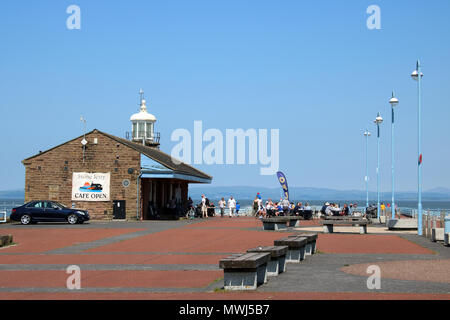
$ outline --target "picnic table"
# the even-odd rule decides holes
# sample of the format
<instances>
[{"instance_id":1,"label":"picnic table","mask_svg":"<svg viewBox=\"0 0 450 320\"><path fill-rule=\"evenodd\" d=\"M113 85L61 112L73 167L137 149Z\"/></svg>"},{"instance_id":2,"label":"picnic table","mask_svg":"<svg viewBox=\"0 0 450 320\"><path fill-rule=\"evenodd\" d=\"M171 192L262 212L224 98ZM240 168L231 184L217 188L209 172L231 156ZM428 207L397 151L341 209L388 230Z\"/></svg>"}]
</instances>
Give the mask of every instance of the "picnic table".
<instances>
[{"instance_id":1,"label":"picnic table","mask_svg":"<svg viewBox=\"0 0 450 320\"><path fill-rule=\"evenodd\" d=\"M344 216L336 217L328 216L318 222L323 225L323 233L333 233L334 229L334 225L345 225L360 226L360 234L367 234L367 225L372 223L370 220L360 217Z\"/></svg>"}]
</instances>

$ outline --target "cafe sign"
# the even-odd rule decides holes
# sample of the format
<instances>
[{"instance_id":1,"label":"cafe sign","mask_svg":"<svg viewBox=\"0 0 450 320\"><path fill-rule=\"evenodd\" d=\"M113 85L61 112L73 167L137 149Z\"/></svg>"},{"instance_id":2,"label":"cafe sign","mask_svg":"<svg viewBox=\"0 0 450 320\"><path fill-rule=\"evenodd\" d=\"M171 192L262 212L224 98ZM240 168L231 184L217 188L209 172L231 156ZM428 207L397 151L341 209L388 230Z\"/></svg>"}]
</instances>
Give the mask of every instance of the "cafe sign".
<instances>
[{"instance_id":1,"label":"cafe sign","mask_svg":"<svg viewBox=\"0 0 450 320\"><path fill-rule=\"evenodd\" d=\"M110 173L78 173L74 172L72 180L72 201L110 201Z\"/></svg>"}]
</instances>

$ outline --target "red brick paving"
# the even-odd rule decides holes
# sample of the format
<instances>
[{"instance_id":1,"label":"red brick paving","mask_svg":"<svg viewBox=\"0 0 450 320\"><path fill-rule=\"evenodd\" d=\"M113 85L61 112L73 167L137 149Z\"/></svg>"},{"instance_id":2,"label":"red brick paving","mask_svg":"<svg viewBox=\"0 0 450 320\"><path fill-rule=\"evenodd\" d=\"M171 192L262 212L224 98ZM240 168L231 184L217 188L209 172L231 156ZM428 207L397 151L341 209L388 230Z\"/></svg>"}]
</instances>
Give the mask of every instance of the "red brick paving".
<instances>
[{"instance_id":1,"label":"red brick paving","mask_svg":"<svg viewBox=\"0 0 450 320\"><path fill-rule=\"evenodd\" d=\"M198 223L191 224L182 228L191 228L193 229L202 228L261 228L262 231L262 223L259 219L253 218L242 217L236 218L231 218L227 217L221 218L216 217L212 218L205 220ZM318 220L311 220L307 221L300 221L301 226L312 226L319 225Z\"/></svg>"},{"instance_id":2,"label":"red brick paving","mask_svg":"<svg viewBox=\"0 0 450 320\"><path fill-rule=\"evenodd\" d=\"M292 233L285 233L281 234L273 232L254 231L227 229L172 229L165 231L139 237L117 243L91 249L86 252L194 252L217 253L245 252L248 249L257 246L273 245L273 241L287 235Z\"/></svg>"},{"instance_id":3,"label":"red brick paving","mask_svg":"<svg viewBox=\"0 0 450 320\"><path fill-rule=\"evenodd\" d=\"M187 226L147 235L89 250L93 254L57 255L41 255L37 253L114 236L144 229L23 229L2 229L6 233L12 233L19 246L0 249L0 264L152 264L215 264L229 252L245 252L248 248L260 245L272 245L274 240L295 233L283 233L241 230L243 228L262 227L261 222L253 218L214 218ZM241 293L53 293L14 293L0 292L0 299L162 299L175 300L210 299L221 300L248 299L253 300L276 299L315 300L328 299L450 299L450 295L430 294L416 294L350 293L267 293L263 292ZM82 271L82 287L167 288L202 288L224 275L222 271ZM318 241L318 250L326 253L349 254L433 254L432 251L394 235L320 234ZM63 271L0 271L0 287L56 287L65 288L68 275ZM398 276L396 272L408 275L425 274L434 267L423 261L409 262L389 262L378 263L387 277ZM351 266L342 270L365 276L366 264ZM449 261L435 263L436 272L449 269ZM1 255L6 252L11 253L31 252L37 254L27 255ZM301 221L302 225L316 225L317 221ZM193 254L169 254L172 253L197 253L218 253L209 255ZM434 277L420 278L414 280L433 281ZM168 254L144 254L140 252L163 252ZM108 254L108 252L126 252L129 254ZM409 269L409 265L415 265Z\"/></svg>"},{"instance_id":4,"label":"red brick paving","mask_svg":"<svg viewBox=\"0 0 450 320\"><path fill-rule=\"evenodd\" d=\"M241 218L243 217L235 218L231 218L227 217L221 218L208 218L201 222L187 225L182 228L242 228L247 228L262 227L262 223L259 219L251 218Z\"/></svg>"},{"instance_id":5,"label":"red brick paving","mask_svg":"<svg viewBox=\"0 0 450 320\"><path fill-rule=\"evenodd\" d=\"M32 229L5 229L1 228L2 234L13 234L13 240L17 245L0 249L0 253L26 253L24 252L36 253L48 251L65 247L84 242L89 242L101 239L138 231L146 229L95 229L91 228L81 229L69 229L65 228L43 229L38 228Z\"/></svg>"},{"instance_id":6,"label":"red brick paving","mask_svg":"<svg viewBox=\"0 0 450 320\"><path fill-rule=\"evenodd\" d=\"M44 293L26 292L22 293L12 292L13 293L0 292L0 300L223 300L227 301L236 300L254 300L258 301L271 300L450 300L450 294L432 294L388 293L368 293L364 292L344 293L337 292L329 293L307 292L300 292L288 293L278 292L272 293L266 292L212 293L150 293L146 292L140 293L131 293L127 292L117 293L81 293L77 292L65 293Z\"/></svg>"},{"instance_id":7,"label":"red brick paving","mask_svg":"<svg viewBox=\"0 0 450 320\"><path fill-rule=\"evenodd\" d=\"M118 287L127 288L200 288L205 286L217 279L223 277L223 271L145 271L141 270L125 271L89 271L81 270L81 288L99 287L112 288ZM67 277L71 276L63 271L0 271L0 287L6 288L25 287L39 287L66 288Z\"/></svg>"},{"instance_id":8,"label":"red brick paving","mask_svg":"<svg viewBox=\"0 0 450 320\"><path fill-rule=\"evenodd\" d=\"M395 235L379 235L339 234L320 234L317 241L317 247L319 251L326 253L349 254L434 254L434 252L407 240Z\"/></svg>"},{"instance_id":9,"label":"red brick paving","mask_svg":"<svg viewBox=\"0 0 450 320\"><path fill-rule=\"evenodd\" d=\"M87 264L122 264L126 265L133 264L212 264L217 265L219 260L227 256L228 255L196 255L170 254L166 255L150 254L132 254L128 255L116 254L80 255L53 255L48 254L44 255L0 255L0 264L58 264L67 265L76 264L80 265Z\"/></svg>"},{"instance_id":10,"label":"red brick paving","mask_svg":"<svg viewBox=\"0 0 450 320\"><path fill-rule=\"evenodd\" d=\"M450 283L450 260L415 260L413 261L402 261L380 262L353 265L342 268L341 270L347 273L356 275L367 276L366 270L368 266L373 265L379 266L381 270L381 278L421 281L444 283Z\"/></svg>"}]
</instances>

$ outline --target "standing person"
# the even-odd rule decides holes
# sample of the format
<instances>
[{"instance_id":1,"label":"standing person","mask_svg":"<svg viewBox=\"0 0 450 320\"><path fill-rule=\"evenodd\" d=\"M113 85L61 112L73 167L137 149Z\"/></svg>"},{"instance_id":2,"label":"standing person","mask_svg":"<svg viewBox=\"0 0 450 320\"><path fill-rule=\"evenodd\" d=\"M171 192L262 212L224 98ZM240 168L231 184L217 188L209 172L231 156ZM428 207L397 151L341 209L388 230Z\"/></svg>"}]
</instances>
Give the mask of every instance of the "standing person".
<instances>
[{"instance_id":1,"label":"standing person","mask_svg":"<svg viewBox=\"0 0 450 320\"><path fill-rule=\"evenodd\" d=\"M232 195L228 201L228 207L230 211L230 219L233 216L236 205L236 203L235 198L234 200Z\"/></svg>"},{"instance_id":2,"label":"standing person","mask_svg":"<svg viewBox=\"0 0 450 320\"><path fill-rule=\"evenodd\" d=\"M225 213L226 202L225 202L224 198L221 198L221 199L218 203L220 210L221 217L223 218Z\"/></svg>"},{"instance_id":3,"label":"standing person","mask_svg":"<svg viewBox=\"0 0 450 320\"><path fill-rule=\"evenodd\" d=\"M202 194L201 204L201 208L202 218L208 218L207 209L207 205L206 198L204 194Z\"/></svg>"},{"instance_id":4,"label":"standing person","mask_svg":"<svg viewBox=\"0 0 450 320\"><path fill-rule=\"evenodd\" d=\"M240 215L239 214L240 206L239 202L236 202L236 216Z\"/></svg>"},{"instance_id":5,"label":"standing person","mask_svg":"<svg viewBox=\"0 0 450 320\"><path fill-rule=\"evenodd\" d=\"M283 212L284 216L288 216L290 212L290 203L288 199L287 200L287 196L281 203L281 204L283 208Z\"/></svg>"},{"instance_id":6,"label":"standing person","mask_svg":"<svg viewBox=\"0 0 450 320\"><path fill-rule=\"evenodd\" d=\"M258 205L259 201L258 197L257 195L253 201L253 205L252 209L253 211L253 215L256 216L258 215L259 207L259 203Z\"/></svg>"},{"instance_id":7,"label":"standing person","mask_svg":"<svg viewBox=\"0 0 450 320\"><path fill-rule=\"evenodd\" d=\"M386 206L383 201L380 206L381 211L381 215L384 216L386 215Z\"/></svg>"}]
</instances>

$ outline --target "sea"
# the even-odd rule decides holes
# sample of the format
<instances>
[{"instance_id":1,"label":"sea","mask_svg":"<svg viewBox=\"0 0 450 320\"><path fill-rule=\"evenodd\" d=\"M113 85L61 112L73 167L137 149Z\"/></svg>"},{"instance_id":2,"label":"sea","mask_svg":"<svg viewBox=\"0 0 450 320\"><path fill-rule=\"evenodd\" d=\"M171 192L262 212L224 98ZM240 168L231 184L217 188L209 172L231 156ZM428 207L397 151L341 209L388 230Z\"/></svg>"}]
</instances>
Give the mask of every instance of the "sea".
<instances>
[{"instance_id":1,"label":"sea","mask_svg":"<svg viewBox=\"0 0 450 320\"><path fill-rule=\"evenodd\" d=\"M450 201L423 201L422 205L423 207L424 213L432 215L439 215L443 212L446 215L450 215ZM24 203L23 199L4 199L0 198L0 223L3 218L3 212L6 212L6 216L9 217L12 208L20 206ZM417 214L417 201L402 200L398 200L397 205L401 213L413 217ZM240 214L249 215L252 211L252 207L253 199L240 199L237 196L236 199L241 206ZM364 210L365 206L365 200L335 200L331 199L327 202L336 203L341 207L345 204L356 203L359 210ZM323 200L290 200L295 203L300 202L304 205L308 202L314 211L316 209L319 210L323 206L324 202ZM218 199L210 199L210 201L214 203L217 208ZM194 204L198 204L202 200L193 198ZM376 202L370 201L370 205L376 206ZM380 201L388 204L390 200ZM263 199L265 202L267 199ZM216 211L218 214L218 209Z\"/></svg>"}]
</instances>

